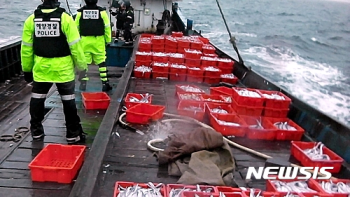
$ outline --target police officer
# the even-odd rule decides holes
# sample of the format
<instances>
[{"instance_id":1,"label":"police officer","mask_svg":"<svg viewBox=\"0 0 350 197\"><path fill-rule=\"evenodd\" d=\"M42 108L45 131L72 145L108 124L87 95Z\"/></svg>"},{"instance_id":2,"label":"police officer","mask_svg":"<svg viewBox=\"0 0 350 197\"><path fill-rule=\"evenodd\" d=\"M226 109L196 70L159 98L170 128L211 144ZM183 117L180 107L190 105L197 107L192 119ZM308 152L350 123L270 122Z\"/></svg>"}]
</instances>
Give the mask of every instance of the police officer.
<instances>
[{"instance_id":1,"label":"police officer","mask_svg":"<svg viewBox=\"0 0 350 197\"><path fill-rule=\"evenodd\" d=\"M134 20L134 10L129 0L122 0L118 2L119 6L116 11L111 13L114 16L116 16L117 20L116 24L117 28L116 38L118 38L121 32L123 31L123 36L126 44L133 41L132 36L131 30L133 26Z\"/></svg>"},{"instance_id":2,"label":"police officer","mask_svg":"<svg viewBox=\"0 0 350 197\"><path fill-rule=\"evenodd\" d=\"M79 30L82 37L82 43L86 59L88 64L90 64L93 62L99 66L100 78L102 82L102 91L108 91L112 89L109 83L108 76L107 77L108 72L107 67L105 63L106 57L106 44L111 43L111 28L109 18L107 13L105 9L97 5L98 0L85 0L86 5L79 9L75 19L76 24ZM86 70L80 73L79 79L81 82L80 86L80 90L86 90L86 83L88 79Z\"/></svg>"},{"instance_id":3,"label":"police officer","mask_svg":"<svg viewBox=\"0 0 350 197\"><path fill-rule=\"evenodd\" d=\"M112 12L112 10L110 10L111 14L114 16L116 16L116 33L115 37L118 38L120 37L122 32L123 32L124 28L124 19L122 18L123 16L123 9L122 11L120 4L121 6L122 1L119 1L117 5L116 12Z\"/></svg>"},{"instance_id":4,"label":"police officer","mask_svg":"<svg viewBox=\"0 0 350 197\"><path fill-rule=\"evenodd\" d=\"M127 44L133 41L131 29L132 29L134 21L134 10L129 0L124 0L121 4L121 9L124 10L123 14L124 16L122 17L124 21L124 26L123 24L124 32L124 39L126 44Z\"/></svg>"},{"instance_id":5,"label":"police officer","mask_svg":"<svg viewBox=\"0 0 350 197\"><path fill-rule=\"evenodd\" d=\"M44 116L44 105L47 94L54 82L61 97L66 123L66 139L68 143L73 143L85 141L85 134L80 123L80 118L77 113L74 90L75 86L75 67L79 70L85 70L87 67L83 50L81 46L79 33L72 17L62 8L57 0L43 0L43 4L39 5L32 15L29 16L24 23L21 48L21 61L25 79L29 83L33 81L32 94L30 104L30 113L31 117L30 124L31 136L35 140L44 138L44 129L42 123Z\"/></svg>"}]
</instances>

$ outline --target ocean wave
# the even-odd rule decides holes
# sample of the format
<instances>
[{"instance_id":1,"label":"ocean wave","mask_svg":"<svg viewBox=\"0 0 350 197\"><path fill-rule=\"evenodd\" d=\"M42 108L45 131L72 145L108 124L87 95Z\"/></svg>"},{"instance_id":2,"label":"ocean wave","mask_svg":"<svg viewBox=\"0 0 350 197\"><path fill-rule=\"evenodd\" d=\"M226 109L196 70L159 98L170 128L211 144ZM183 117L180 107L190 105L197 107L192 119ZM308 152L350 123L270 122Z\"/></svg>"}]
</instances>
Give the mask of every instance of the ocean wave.
<instances>
[{"instance_id":1,"label":"ocean wave","mask_svg":"<svg viewBox=\"0 0 350 197\"><path fill-rule=\"evenodd\" d=\"M338 41L339 40L343 40L343 37L339 36L332 36L334 37L330 37L329 40L333 40Z\"/></svg>"},{"instance_id":2,"label":"ocean wave","mask_svg":"<svg viewBox=\"0 0 350 197\"><path fill-rule=\"evenodd\" d=\"M279 13L276 15L281 16L295 16L295 14L291 13L281 12L283 13Z\"/></svg>"},{"instance_id":3,"label":"ocean wave","mask_svg":"<svg viewBox=\"0 0 350 197\"><path fill-rule=\"evenodd\" d=\"M346 78L341 71L327 64L305 59L289 48L270 45L265 47L251 47L241 53L250 56L259 58L254 60L249 59L248 61L254 65L253 69L257 71L271 80L284 87L294 95L324 112L332 115L338 119L344 120L350 117L347 108L344 104L350 102L350 96L348 95L342 94L342 91L337 91L333 88L335 84L341 85L341 81L346 79Z\"/></svg>"},{"instance_id":4,"label":"ocean wave","mask_svg":"<svg viewBox=\"0 0 350 197\"><path fill-rule=\"evenodd\" d=\"M11 36L8 38L4 39L0 39L0 44L3 44L7 42L15 39L20 38L20 36Z\"/></svg>"}]
</instances>

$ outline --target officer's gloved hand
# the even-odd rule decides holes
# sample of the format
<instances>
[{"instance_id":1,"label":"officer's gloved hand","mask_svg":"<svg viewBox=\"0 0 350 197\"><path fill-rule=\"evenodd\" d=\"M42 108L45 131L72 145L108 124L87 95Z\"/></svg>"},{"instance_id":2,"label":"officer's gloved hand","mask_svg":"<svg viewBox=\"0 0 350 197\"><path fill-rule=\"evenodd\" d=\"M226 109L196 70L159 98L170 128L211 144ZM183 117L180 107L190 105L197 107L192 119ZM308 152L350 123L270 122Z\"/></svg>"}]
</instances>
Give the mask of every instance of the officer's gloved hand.
<instances>
[{"instance_id":1,"label":"officer's gloved hand","mask_svg":"<svg viewBox=\"0 0 350 197\"><path fill-rule=\"evenodd\" d=\"M24 77L25 81L29 83L33 82L33 73L31 72L24 72Z\"/></svg>"}]
</instances>

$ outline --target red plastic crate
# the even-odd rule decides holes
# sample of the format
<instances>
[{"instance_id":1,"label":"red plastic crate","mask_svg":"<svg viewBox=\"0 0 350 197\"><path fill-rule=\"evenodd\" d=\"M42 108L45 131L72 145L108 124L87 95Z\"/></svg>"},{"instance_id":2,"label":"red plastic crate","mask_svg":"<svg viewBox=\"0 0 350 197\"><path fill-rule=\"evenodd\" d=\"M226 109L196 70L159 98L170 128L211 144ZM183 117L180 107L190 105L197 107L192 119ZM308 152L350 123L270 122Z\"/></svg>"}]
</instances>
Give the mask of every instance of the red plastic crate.
<instances>
[{"instance_id":1,"label":"red plastic crate","mask_svg":"<svg viewBox=\"0 0 350 197\"><path fill-rule=\"evenodd\" d=\"M185 74L171 73L169 73L169 79L172 81L186 81L186 79L187 75Z\"/></svg>"},{"instance_id":2,"label":"red plastic crate","mask_svg":"<svg viewBox=\"0 0 350 197\"><path fill-rule=\"evenodd\" d=\"M167 184L166 188L168 196L172 189L181 189L185 188L187 189L196 190L197 188L197 186L193 185L176 184ZM199 186L201 190L205 190L209 188L213 188L212 189L213 192L209 193L212 194L218 195L219 193L216 187L215 186L203 185L199 185Z\"/></svg>"},{"instance_id":3,"label":"red plastic crate","mask_svg":"<svg viewBox=\"0 0 350 197\"><path fill-rule=\"evenodd\" d=\"M212 113L209 115L210 121L210 123L215 130L225 136L229 136L233 135L237 137L244 137L246 133L246 128L247 126L243 119L241 119L238 115L232 114L228 114L224 115L222 114ZM240 124L240 126L226 125L220 124L219 120L220 121L233 122Z\"/></svg>"},{"instance_id":4,"label":"red plastic crate","mask_svg":"<svg viewBox=\"0 0 350 197\"><path fill-rule=\"evenodd\" d=\"M152 69L152 71L155 72L159 72L168 73L169 71L169 64L166 62L153 62L151 63Z\"/></svg>"},{"instance_id":5,"label":"red plastic crate","mask_svg":"<svg viewBox=\"0 0 350 197\"><path fill-rule=\"evenodd\" d=\"M178 45L178 49L180 49L184 50L184 48L190 48L190 41L187 39L183 37L179 38L177 38Z\"/></svg>"},{"instance_id":6,"label":"red plastic crate","mask_svg":"<svg viewBox=\"0 0 350 197\"><path fill-rule=\"evenodd\" d=\"M221 70L222 74L232 74L233 72L233 68L229 68L219 67L217 67Z\"/></svg>"},{"instance_id":7,"label":"red plastic crate","mask_svg":"<svg viewBox=\"0 0 350 197\"><path fill-rule=\"evenodd\" d=\"M319 192L315 186L311 183L311 179L307 180L304 181L306 181L309 188L315 191L316 192L304 192L298 193L298 195L302 195L305 197L312 197L316 196L325 197L331 197L333 196L326 193L320 192ZM274 184L271 182L275 180L267 180L266 185L266 190L268 191L277 192L281 195L279 196L284 196L289 192L282 192L278 191ZM286 182L301 181L296 178L294 179L285 179L279 181ZM270 176L272 177L276 177L276 181L277 180L279 179L275 176Z\"/></svg>"},{"instance_id":8,"label":"red plastic crate","mask_svg":"<svg viewBox=\"0 0 350 197\"><path fill-rule=\"evenodd\" d=\"M175 73L180 74L187 74L187 66L186 66L182 64L177 64L174 63L170 64L170 73L174 73L175 75Z\"/></svg>"},{"instance_id":9,"label":"red plastic crate","mask_svg":"<svg viewBox=\"0 0 350 197\"><path fill-rule=\"evenodd\" d=\"M200 40L205 44L209 44L210 43L209 39L204 37L198 36L197 36L199 40ZM192 37L193 37L193 36L192 35Z\"/></svg>"},{"instance_id":10,"label":"red plastic crate","mask_svg":"<svg viewBox=\"0 0 350 197\"><path fill-rule=\"evenodd\" d=\"M192 93L201 94L205 94L205 91L198 87L199 86L191 85L176 85L176 93L180 92L181 93L187 93L185 92L190 93L188 92ZM190 92L192 91L188 91L183 88L183 87L187 87L187 86L199 89L198 92L194 91Z\"/></svg>"},{"instance_id":11,"label":"red plastic crate","mask_svg":"<svg viewBox=\"0 0 350 197\"><path fill-rule=\"evenodd\" d=\"M198 50L192 49L185 49L187 48L184 49L185 53L185 58L188 59L199 59L199 61L202 55L202 52Z\"/></svg>"},{"instance_id":12,"label":"red plastic crate","mask_svg":"<svg viewBox=\"0 0 350 197\"><path fill-rule=\"evenodd\" d=\"M264 96L265 100L265 106L268 108L281 109L285 109L289 108L289 107L291 103L291 99L285 95L281 92L275 91L259 90L259 91L263 97ZM265 96L263 95L265 94L269 94L267 95L276 94L283 97L286 100L283 100L271 99Z\"/></svg>"},{"instance_id":13,"label":"red plastic crate","mask_svg":"<svg viewBox=\"0 0 350 197\"><path fill-rule=\"evenodd\" d=\"M76 176L79 170L83 163L86 146L80 145L70 145L52 144L48 144L45 148L41 150L39 154L30 162L29 166L31 173L31 178L33 181L44 182L50 182L67 183L67 184L71 183Z\"/></svg>"},{"instance_id":14,"label":"red plastic crate","mask_svg":"<svg viewBox=\"0 0 350 197\"><path fill-rule=\"evenodd\" d=\"M157 72L153 71L152 74L152 78L155 79L160 78L164 78L168 79L169 77L169 73L167 72Z\"/></svg>"},{"instance_id":15,"label":"red plastic crate","mask_svg":"<svg viewBox=\"0 0 350 197\"><path fill-rule=\"evenodd\" d=\"M290 109L279 109L267 108L265 107L263 111L263 116L267 117L280 118L286 118L288 114L289 110Z\"/></svg>"},{"instance_id":16,"label":"red plastic crate","mask_svg":"<svg viewBox=\"0 0 350 197\"><path fill-rule=\"evenodd\" d=\"M182 192L181 192L180 196L183 197L219 197L219 194L213 194L202 192L185 191L184 191Z\"/></svg>"},{"instance_id":17,"label":"red plastic crate","mask_svg":"<svg viewBox=\"0 0 350 197\"><path fill-rule=\"evenodd\" d=\"M202 83L203 81L203 76L191 75L188 74L187 77L187 82L189 82Z\"/></svg>"},{"instance_id":18,"label":"red plastic crate","mask_svg":"<svg viewBox=\"0 0 350 197\"><path fill-rule=\"evenodd\" d=\"M229 115L230 114L236 114L236 113L229 104L225 104L213 103L205 103L205 110L207 114L213 113L215 113L210 110L214 109L219 108L227 111ZM216 113L215 114L222 115L226 115L228 114L222 113Z\"/></svg>"},{"instance_id":19,"label":"red plastic crate","mask_svg":"<svg viewBox=\"0 0 350 197\"><path fill-rule=\"evenodd\" d=\"M208 57L218 57L218 55L216 53L214 54L215 53L211 54L203 53L203 56Z\"/></svg>"},{"instance_id":20,"label":"red plastic crate","mask_svg":"<svg viewBox=\"0 0 350 197\"><path fill-rule=\"evenodd\" d=\"M173 53L169 54L169 62L172 63L182 64L185 63L184 55L179 53Z\"/></svg>"},{"instance_id":21,"label":"red plastic crate","mask_svg":"<svg viewBox=\"0 0 350 197\"><path fill-rule=\"evenodd\" d=\"M236 103L240 105L244 105L254 107L252 106L258 107L262 107L264 103L264 99L257 89L248 88L244 88L234 87L231 89L233 89L232 93L233 98L236 102ZM241 90L246 90L255 92L261 97L259 98L245 96L242 96L237 92Z\"/></svg>"},{"instance_id":22,"label":"red plastic crate","mask_svg":"<svg viewBox=\"0 0 350 197\"><path fill-rule=\"evenodd\" d=\"M226 186L217 186L218 192L221 193L219 192L225 193L240 192L241 192L243 191L239 188L235 188Z\"/></svg>"},{"instance_id":23,"label":"red plastic crate","mask_svg":"<svg viewBox=\"0 0 350 197\"><path fill-rule=\"evenodd\" d=\"M165 45L164 52L169 53L177 53L178 49L177 51L177 47L171 47L167 45Z\"/></svg>"},{"instance_id":24,"label":"red plastic crate","mask_svg":"<svg viewBox=\"0 0 350 197\"><path fill-rule=\"evenodd\" d=\"M145 188L149 188L147 184L143 183L127 182L116 182L114 192L114 196L112 197L116 197L118 196L120 192L118 188L120 187L118 186L124 187L122 188L130 187L138 185L140 187ZM163 184L161 187L160 191L163 197L167 196L166 191L166 185ZM152 183L156 186L159 184L157 183Z\"/></svg>"},{"instance_id":25,"label":"red plastic crate","mask_svg":"<svg viewBox=\"0 0 350 197\"><path fill-rule=\"evenodd\" d=\"M176 38L169 36L165 38L165 45L170 47L172 48L176 48L177 50L178 44Z\"/></svg>"},{"instance_id":26,"label":"red plastic crate","mask_svg":"<svg viewBox=\"0 0 350 197\"><path fill-rule=\"evenodd\" d=\"M126 121L130 123L142 124L146 124L151 121L155 121L161 119L163 116L165 108L164 106L147 104L143 103L140 103L126 110Z\"/></svg>"},{"instance_id":27,"label":"red plastic crate","mask_svg":"<svg viewBox=\"0 0 350 197\"><path fill-rule=\"evenodd\" d=\"M205 111L205 107L203 102L199 102L190 100L181 100L179 103L177 110L179 115L181 115L191 117L200 121L202 121L204 117ZM201 109L197 111L185 109L185 108L192 107L190 106L197 107L201 108Z\"/></svg>"},{"instance_id":28,"label":"red plastic crate","mask_svg":"<svg viewBox=\"0 0 350 197\"><path fill-rule=\"evenodd\" d=\"M305 132L303 128L302 128L294 122L288 118L270 118L271 123L274 124L278 122L288 122L288 125L290 125L297 129L296 131L291 131L279 129L277 128L279 127L275 126L277 130L276 136L276 140L287 140L300 141L304 133Z\"/></svg>"},{"instance_id":29,"label":"red plastic crate","mask_svg":"<svg viewBox=\"0 0 350 197\"><path fill-rule=\"evenodd\" d=\"M135 61L135 65L136 67L143 66L148 66L149 67L150 66L152 61Z\"/></svg>"},{"instance_id":30,"label":"red plastic crate","mask_svg":"<svg viewBox=\"0 0 350 197\"><path fill-rule=\"evenodd\" d=\"M110 103L110 97L104 92L82 92L82 98L85 109L107 109Z\"/></svg>"},{"instance_id":31,"label":"red plastic crate","mask_svg":"<svg viewBox=\"0 0 350 197\"><path fill-rule=\"evenodd\" d=\"M224 82L232 84L236 84L238 82L238 78L232 74L228 75L227 74L225 75L226 74L223 75L222 73L221 77L221 81ZM229 76L233 76L234 77L229 77Z\"/></svg>"},{"instance_id":32,"label":"red plastic crate","mask_svg":"<svg viewBox=\"0 0 350 197\"><path fill-rule=\"evenodd\" d=\"M211 66L212 69L216 69L214 70L205 70L210 68L208 67L203 67L204 73L204 77L213 77L218 78L216 77L220 78L221 74L221 70L219 68Z\"/></svg>"},{"instance_id":33,"label":"red plastic crate","mask_svg":"<svg viewBox=\"0 0 350 197\"><path fill-rule=\"evenodd\" d=\"M154 35L151 37L152 44L164 44L165 40L165 37L164 36Z\"/></svg>"},{"instance_id":34,"label":"red plastic crate","mask_svg":"<svg viewBox=\"0 0 350 197\"><path fill-rule=\"evenodd\" d=\"M202 48L202 52L205 54L211 54L215 53L216 49L210 44L204 44Z\"/></svg>"},{"instance_id":35,"label":"red plastic crate","mask_svg":"<svg viewBox=\"0 0 350 197\"><path fill-rule=\"evenodd\" d=\"M199 40L193 40L192 42L191 40L190 47L192 49L196 49L194 50L202 51L203 46L203 42Z\"/></svg>"},{"instance_id":36,"label":"red plastic crate","mask_svg":"<svg viewBox=\"0 0 350 197\"><path fill-rule=\"evenodd\" d=\"M185 93L177 92L178 99L181 101L182 100L191 100L199 102L202 102L201 94L189 93ZM184 96L190 97L192 99L186 99Z\"/></svg>"},{"instance_id":37,"label":"red plastic crate","mask_svg":"<svg viewBox=\"0 0 350 197\"><path fill-rule=\"evenodd\" d=\"M208 57L202 56L201 59L201 66L203 67L212 66L216 67L217 65L217 59L214 57Z\"/></svg>"},{"instance_id":38,"label":"red plastic crate","mask_svg":"<svg viewBox=\"0 0 350 197\"><path fill-rule=\"evenodd\" d=\"M308 167L334 167L333 170L326 170L329 172L334 173L338 173L341 169L342 164L344 160L339 156L335 153L326 147L324 145L323 149L323 153L328 155L329 156L331 160L324 161L318 160L311 160L302 150L314 148L313 147L318 143L316 142L306 142L292 141L291 154L299 161L300 161L303 166Z\"/></svg>"},{"instance_id":39,"label":"red plastic crate","mask_svg":"<svg viewBox=\"0 0 350 197\"><path fill-rule=\"evenodd\" d=\"M226 104L230 104L232 103L225 102L223 98L219 95L212 95L202 94L201 97L202 97L202 101L205 102L211 103ZM209 99L211 100L208 100Z\"/></svg>"},{"instance_id":40,"label":"red plastic crate","mask_svg":"<svg viewBox=\"0 0 350 197\"><path fill-rule=\"evenodd\" d=\"M159 43L156 43L152 44L152 49L161 48L164 50L165 48L165 44L163 43L164 44Z\"/></svg>"},{"instance_id":41,"label":"red plastic crate","mask_svg":"<svg viewBox=\"0 0 350 197\"><path fill-rule=\"evenodd\" d=\"M168 62L169 58L167 53L159 52L154 52L152 55L152 60L156 62Z\"/></svg>"},{"instance_id":42,"label":"red plastic crate","mask_svg":"<svg viewBox=\"0 0 350 197\"><path fill-rule=\"evenodd\" d=\"M334 196L335 197L348 197L350 194L350 192L346 194L347 193L329 193L323 189L321 185L319 184L323 182L321 181L329 182L329 180L320 180L310 179L309 182L310 187L312 186L315 190L321 192L319 193L323 193ZM348 184L350 183L350 180L348 179L333 179L332 182L336 184L340 182L342 182Z\"/></svg>"},{"instance_id":43,"label":"red plastic crate","mask_svg":"<svg viewBox=\"0 0 350 197\"><path fill-rule=\"evenodd\" d=\"M233 68L234 68L234 61L230 59L226 58L219 58L217 59L218 63L218 67Z\"/></svg>"},{"instance_id":44,"label":"red plastic crate","mask_svg":"<svg viewBox=\"0 0 350 197\"><path fill-rule=\"evenodd\" d=\"M210 87L210 94L226 95L231 96L232 94L232 89L227 87L221 86L219 87Z\"/></svg>"},{"instance_id":45,"label":"red plastic crate","mask_svg":"<svg viewBox=\"0 0 350 197\"><path fill-rule=\"evenodd\" d=\"M181 32L172 32L171 36L172 35L174 37L183 37L183 33Z\"/></svg>"},{"instance_id":46,"label":"red plastic crate","mask_svg":"<svg viewBox=\"0 0 350 197\"><path fill-rule=\"evenodd\" d=\"M124 98L126 108L129 108L134 106L140 103L141 102L133 102L129 101L131 97L135 97L136 98L139 100L140 100L144 97L141 96L146 96L146 94L140 94L132 93L128 93L125 98L125 100ZM152 100L152 95L149 95L148 99L148 103L151 104Z\"/></svg>"},{"instance_id":47,"label":"red plastic crate","mask_svg":"<svg viewBox=\"0 0 350 197\"><path fill-rule=\"evenodd\" d=\"M232 107L237 113L237 114L241 115L254 116L260 116L262 115L263 107L257 107L253 106L241 105L237 104L235 100L233 98L232 103Z\"/></svg>"},{"instance_id":48,"label":"red plastic crate","mask_svg":"<svg viewBox=\"0 0 350 197\"><path fill-rule=\"evenodd\" d=\"M152 47L152 52L165 52L165 47Z\"/></svg>"},{"instance_id":49,"label":"red plastic crate","mask_svg":"<svg viewBox=\"0 0 350 197\"><path fill-rule=\"evenodd\" d=\"M250 139L269 140L273 140L276 138L276 134L277 130L272 124L268 118L262 117L247 116L239 115L246 123L247 125L247 137ZM256 119L257 120L260 120L261 118L261 123L264 129L259 129L249 127L252 125L256 125L257 123Z\"/></svg>"},{"instance_id":50,"label":"red plastic crate","mask_svg":"<svg viewBox=\"0 0 350 197\"><path fill-rule=\"evenodd\" d=\"M278 192L271 192L263 191L256 189L254 191L254 196L255 196L259 193L261 194L258 196L269 197L279 197L280 195L280 193ZM252 193L248 190L249 191L245 191L241 192L244 193L244 197L250 197L250 193Z\"/></svg>"},{"instance_id":51,"label":"red plastic crate","mask_svg":"<svg viewBox=\"0 0 350 197\"><path fill-rule=\"evenodd\" d=\"M138 71L134 70L134 76L137 78L142 78L149 79L151 75L151 71L147 72Z\"/></svg>"},{"instance_id":52,"label":"red plastic crate","mask_svg":"<svg viewBox=\"0 0 350 197\"><path fill-rule=\"evenodd\" d=\"M220 83L220 77L204 77L204 83L211 84L216 84Z\"/></svg>"},{"instance_id":53,"label":"red plastic crate","mask_svg":"<svg viewBox=\"0 0 350 197\"><path fill-rule=\"evenodd\" d=\"M202 60L198 59L185 58L185 62L188 67L201 67L201 61Z\"/></svg>"},{"instance_id":54,"label":"red plastic crate","mask_svg":"<svg viewBox=\"0 0 350 197\"><path fill-rule=\"evenodd\" d=\"M204 73L204 70L202 68L198 67L188 67L188 69L187 73L190 75L203 77Z\"/></svg>"},{"instance_id":55,"label":"red plastic crate","mask_svg":"<svg viewBox=\"0 0 350 197\"><path fill-rule=\"evenodd\" d=\"M152 53L150 52L143 52L137 51L135 54L135 61L151 61L152 59Z\"/></svg>"},{"instance_id":56,"label":"red plastic crate","mask_svg":"<svg viewBox=\"0 0 350 197\"><path fill-rule=\"evenodd\" d=\"M145 52L150 52L152 49L152 45L150 40L146 40L142 41L142 39L139 43L138 51Z\"/></svg>"}]
</instances>

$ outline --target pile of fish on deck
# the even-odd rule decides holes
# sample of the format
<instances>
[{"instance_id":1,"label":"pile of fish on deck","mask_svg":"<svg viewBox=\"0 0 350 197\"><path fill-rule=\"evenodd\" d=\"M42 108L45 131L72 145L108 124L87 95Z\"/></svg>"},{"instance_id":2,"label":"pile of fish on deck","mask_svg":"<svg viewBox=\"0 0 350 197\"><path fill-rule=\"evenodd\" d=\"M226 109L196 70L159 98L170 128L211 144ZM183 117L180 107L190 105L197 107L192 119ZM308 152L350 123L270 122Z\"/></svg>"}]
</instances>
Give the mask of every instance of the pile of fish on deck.
<instances>
[{"instance_id":1,"label":"pile of fish on deck","mask_svg":"<svg viewBox=\"0 0 350 197\"><path fill-rule=\"evenodd\" d=\"M152 183L116 182L115 186L114 197L304 197L319 196L330 197L334 196L345 197L350 194L350 181L346 182L339 181L338 183L323 181L319 183L311 178L309 181L277 180L267 182L267 188L265 192L259 189L247 188L235 188L224 186L193 185L170 184Z\"/></svg>"},{"instance_id":2,"label":"pile of fish on deck","mask_svg":"<svg viewBox=\"0 0 350 197\"><path fill-rule=\"evenodd\" d=\"M232 73L234 66L234 61L226 58L219 58L215 51L217 50L210 44L208 39L198 36L185 36L180 32L173 32L172 35L166 36L164 35L160 36L144 34L141 35L135 61L134 76L138 78L162 78L177 81L200 82L211 84L219 83L220 81L235 84L238 79Z\"/></svg>"}]
</instances>

